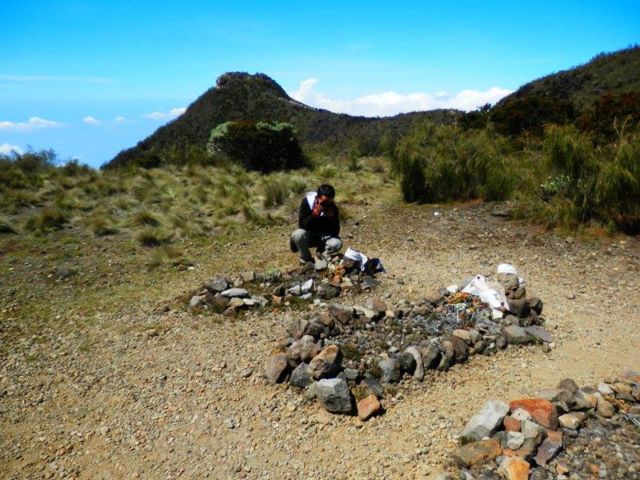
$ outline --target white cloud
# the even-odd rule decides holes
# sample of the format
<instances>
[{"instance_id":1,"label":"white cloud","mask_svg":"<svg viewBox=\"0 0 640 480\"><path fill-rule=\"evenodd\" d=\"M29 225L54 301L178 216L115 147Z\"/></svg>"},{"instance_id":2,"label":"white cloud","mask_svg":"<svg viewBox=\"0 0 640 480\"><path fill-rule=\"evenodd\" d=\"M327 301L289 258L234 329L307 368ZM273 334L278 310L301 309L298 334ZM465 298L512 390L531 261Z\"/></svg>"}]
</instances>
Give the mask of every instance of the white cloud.
<instances>
[{"instance_id":1,"label":"white cloud","mask_svg":"<svg viewBox=\"0 0 640 480\"><path fill-rule=\"evenodd\" d=\"M0 130L28 131L36 129L61 127L63 125L57 121L48 120L38 117L32 117L26 122L18 122L16 123L8 121L0 121Z\"/></svg>"},{"instance_id":2,"label":"white cloud","mask_svg":"<svg viewBox=\"0 0 640 480\"><path fill-rule=\"evenodd\" d=\"M19 146L7 144L8 143L3 143L5 144L0 145L0 154L7 155L13 153L11 152L15 152L22 155L23 151Z\"/></svg>"},{"instance_id":3,"label":"white cloud","mask_svg":"<svg viewBox=\"0 0 640 480\"><path fill-rule=\"evenodd\" d=\"M301 82L298 90L294 91L291 95L291 97L298 101L302 102L309 101L313 95L317 95L313 91L314 86L318 83L318 79L313 78L309 78Z\"/></svg>"},{"instance_id":4,"label":"white cloud","mask_svg":"<svg viewBox=\"0 0 640 480\"><path fill-rule=\"evenodd\" d=\"M116 116L114 120L117 123L122 123L126 121L125 117L123 116Z\"/></svg>"},{"instance_id":5,"label":"white cloud","mask_svg":"<svg viewBox=\"0 0 640 480\"><path fill-rule=\"evenodd\" d=\"M99 120L92 116L87 116L82 119L82 122L88 124L93 125L97 125L101 124L100 120Z\"/></svg>"},{"instance_id":6,"label":"white cloud","mask_svg":"<svg viewBox=\"0 0 640 480\"><path fill-rule=\"evenodd\" d=\"M167 112L160 112L158 111L143 115L144 117L155 120L162 120L169 119L177 117L181 115L186 111L186 107L176 107L171 109Z\"/></svg>"},{"instance_id":7,"label":"white cloud","mask_svg":"<svg viewBox=\"0 0 640 480\"><path fill-rule=\"evenodd\" d=\"M469 111L487 103L493 104L513 91L498 87L493 87L484 91L468 89L455 94L440 91L433 94L418 92L414 93L402 94L391 91L372 94L344 100L332 98L313 89L319 81L313 77L301 82L299 88L291 94L292 98L311 106L325 109L339 113L368 116L387 116L409 112L452 108Z\"/></svg>"}]
</instances>

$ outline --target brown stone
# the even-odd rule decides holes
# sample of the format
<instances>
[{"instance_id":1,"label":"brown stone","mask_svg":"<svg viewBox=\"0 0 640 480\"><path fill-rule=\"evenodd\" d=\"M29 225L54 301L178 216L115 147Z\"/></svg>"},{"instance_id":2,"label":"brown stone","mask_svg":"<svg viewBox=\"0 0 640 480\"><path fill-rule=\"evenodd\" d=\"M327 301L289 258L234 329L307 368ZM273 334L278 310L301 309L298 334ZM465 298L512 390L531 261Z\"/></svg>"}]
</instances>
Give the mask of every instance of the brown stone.
<instances>
[{"instance_id":1,"label":"brown stone","mask_svg":"<svg viewBox=\"0 0 640 480\"><path fill-rule=\"evenodd\" d=\"M434 305L438 305L444 302L445 298L439 291L435 291L430 294L425 295L425 300L431 304Z\"/></svg>"},{"instance_id":2,"label":"brown stone","mask_svg":"<svg viewBox=\"0 0 640 480\"><path fill-rule=\"evenodd\" d=\"M528 462L519 457L505 457L499 467L498 472L501 476L507 480L528 480L530 471L530 466Z\"/></svg>"},{"instance_id":3,"label":"brown stone","mask_svg":"<svg viewBox=\"0 0 640 480\"><path fill-rule=\"evenodd\" d=\"M358 416L361 421L365 421L382 411L382 407L376 395L372 394L360 400L357 404L357 408Z\"/></svg>"},{"instance_id":4,"label":"brown stone","mask_svg":"<svg viewBox=\"0 0 640 480\"><path fill-rule=\"evenodd\" d=\"M326 378L338 373L340 369L342 361L342 353L337 345L329 345L316 355L310 362L307 370L310 376L315 379Z\"/></svg>"},{"instance_id":5,"label":"brown stone","mask_svg":"<svg viewBox=\"0 0 640 480\"><path fill-rule=\"evenodd\" d=\"M544 467L549 463L562 448L563 444L562 442L563 436L562 432L549 430L547 433L547 437L538 448L537 454L534 458L537 464Z\"/></svg>"},{"instance_id":6,"label":"brown stone","mask_svg":"<svg viewBox=\"0 0 640 480\"><path fill-rule=\"evenodd\" d=\"M268 357L265 363L265 374L268 380L272 383L276 383L281 382L284 378L288 365L287 355L280 349L274 349Z\"/></svg>"},{"instance_id":7,"label":"brown stone","mask_svg":"<svg viewBox=\"0 0 640 480\"><path fill-rule=\"evenodd\" d=\"M388 308L385 302L378 298L369 298L365 304L366 308L375 312L379 314L384 314Z\"/></svg>"},{"instance_id":8,"label":"brown stone","mask_svg":"<svg viewBox=\"0 0 640 480\"><path fill-rule=\"evenodd\" d=\"M333 329L335 325L335 322L332 316L327 312L324 312L320 314L318 318L323 325L330 329Z\"/></svg>"},{"instance_id":9,"label":"brown stone","mask_svg":"<svg viewBox=\"0 0 640 480\"><path fill-rule=\"evenodd\" d=\"M460 447L454 452L452 456L455 462L464 467L469 467L492 460L502 453L500 442L496 439L492 438L492 439L481 440L470 443Z\"/></svg>"},{"instance_id":10,"label":"brown stone","mask_svg":"<svg viewBox=\"0 0 640 480\"><path fill-rule=\"evenodd\" d=\"M603 396L598 397L597 410L597 414L602 417L607 418L611 418L615 413L615 408L613 404L604 398Z\"/></svg>"},{"instance_id":11,"label":"brown stone","mask_svg":"<svg viewBox=\"0 0 640 480\"><path fill-rule=\"evenodd\" d=\"M623 373L622 378L623 380L631 383L635 383L640 384L640 372L634 371L628 371Z\"/></svg>"},{"instance_id":12,"label":"brown stone","mask_svg":"<svg viewBox=\"0 0 640 480\"><path fill-rule=\"evenodd\" d=\"M468 358L469 354L469 348L465 341L458 337L453 335L449 337L449 341L452 343L455 354L455 358L457 362L464 362Z\"/></svg>"},{"instance_id":13,"label":"brown stone","mask_svg":"<svg viewBox=\"0 0 640 480\"><path fill-rule=\"evenodd\" d=\"M574 380L569 378L565 378L559 382L556 388L569 391L571 393L575 393L580 389Z\"/></svg>"},{"instance_id":14,"label":"brown stone","mask_svg":"<svg viewBox=\"0 0 640 480\"><path fill-rule=\"evenodd\" d=\"M556 464L556 472L558 475L562 475L566 474L570 472L570 468L567 462L566 462L562 460L558 460Z\"/></svg>"},{"instance_id":15,"label":"brown stone","mask_svg":"<svg viewBox=\"0 0 640 480\"><path fill-rule=\"evenodd\" d=\"M510 408L512 412L518 408L521 408L529 413L536 422L543 427L552 430L556 430L558 423L558 414L555 406L550 401L540 398L526 398L515 400L510 402Z\"/></svg>"},{"instance_id":16,"label":"brown stone","mask_svg":"<svg viewBox=\"0 0 640 480\"><path fill-rule=\"evenodd\" d=\"M581 427L582 424L586 418L586 414L583 412L572 412L562 415L558 419L559 423L562 427L574 430L576 430Z\"/></svg>"},{"instance_id":17,"label":"brown stone","mask_svg":"<svg viewBox=\"0 0 640 480\"><path fill-rule=\"evenodd\" d=\"M521 426L520 421L510 416L506 416L503 420L503 424L506 431L515 432L520 432Z\"/></svg>"},{"instance_id":18,"label":"brown stone","mask_svg":"<svg viewBox=\"0 0 640 480\"><path fill-rule=\"evenodd\" d=\"M342 324L345 325L350 323L353 317L354 308L339 304L329 305L329 311L332 316Z\"/></svg>"}]
</instances>

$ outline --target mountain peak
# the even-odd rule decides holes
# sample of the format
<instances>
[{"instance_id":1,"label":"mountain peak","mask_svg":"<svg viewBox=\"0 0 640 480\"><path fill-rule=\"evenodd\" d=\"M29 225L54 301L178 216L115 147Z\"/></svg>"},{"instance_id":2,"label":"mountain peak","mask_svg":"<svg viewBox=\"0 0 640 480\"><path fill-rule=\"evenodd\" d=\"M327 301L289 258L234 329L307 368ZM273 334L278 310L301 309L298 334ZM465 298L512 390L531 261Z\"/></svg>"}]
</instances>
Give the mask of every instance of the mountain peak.
<instances>
[{"instance_id":1,"label":"mountain peak","mask_svg":"<svg viewBox=\"0 0 640 480\"><path fill-rule=\"evenodd\" d=\"M216 89L226 89L244 85L253 85L257 88L262 88L271 91L277 95L286 98L290 98L286 92L277 82L267 75L263 73L258 73L252 74L245 72L228 72L219 76L216 81Z\"/></svg>"}]
</instances>

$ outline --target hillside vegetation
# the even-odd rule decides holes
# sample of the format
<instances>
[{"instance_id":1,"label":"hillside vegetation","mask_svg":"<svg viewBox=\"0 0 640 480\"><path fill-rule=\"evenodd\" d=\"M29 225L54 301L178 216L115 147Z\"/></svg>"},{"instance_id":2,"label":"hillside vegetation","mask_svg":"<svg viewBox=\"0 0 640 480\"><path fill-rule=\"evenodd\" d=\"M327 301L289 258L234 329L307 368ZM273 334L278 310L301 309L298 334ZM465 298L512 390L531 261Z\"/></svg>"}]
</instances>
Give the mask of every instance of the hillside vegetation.
<instances>
[{"instance_id":1,"label":"hillside vegetation","mask_svg":"<svg viewBox=\"0 0 640 480\"><path fill-rule=\"evenodd\" d=\"M287 172L264 174L246 170L233 163L218 167L193 165L98 171L74 162L55 167L56 157L52 150L0 157L0 237L47 242L49 238L58 239L67 237L93 239L108 237L124 242L134 242L157 252L151 255L152 263L172 262L179 266L186 262L171 246L194 240L226 237L241 231L281 224L295 224L297 207L303 194L324 182L335 183L342 206L343 220L348 223L350 206L359 202L375 191L388 195L395 195L394 183L389 174L386 160L378 158L359 158L355 170L352 165L327 165L326 159L317 161L326 165Z\"/></svg>"},{"instance_id":2,"label":"hillside vegetation","mask_svg":"<svg viewBox=\"0 0 640 480\"><path fill-rule=\"evenodd\" d=\"M640 46L635 45L615 52L599 54L585 64L545 76L521 86L518 90L498 103L498 107L514 99L520 99L532 96L542 96L567 101L574 105L577 111L581 112L593 107L596 100L606 93L615 93L636 92L640 91Z\"/></svg>"},{"instance_id":3,"label":"hillside vegetation","mask_svg":"<svg viewBox=\"0 0 640 480\"><path fill-rule=\"evenodd\" d=\"M639 47L599 56L586 65L533 82L492 108L488 105L467 114L445 111L410 114L383 119L352 117L313 109L290 99L279 85L265 75L227 74L220 77L216 86L191 105L183 116L165 126L133 148L122 153L100 172L73 163L54 169L54 152L30 152L0 159L1 231L6 234L18 232L41 234L74 225L99 236L127 232L147 246L166 245L179 238L225 231L244 224L265 225L291 220L299 194L323 180L334 182L348 195L373 188L398 186L406 202L434 203L478 199L510 202L512 215L555 227L583 228L587 226L631 233L640 231L640 94L634 74L640 67ZM340 153L321 155L313 146L327 148L348 148ZM622 83L612 81L618 71ZM372 162L367 151L379 155ZM293 174L286 170L302 167Z\"/></svg>"},{"instance_id":4,"label":"hillside vegetation","mask_svg":"<svg viewBox=\"0 0 640 480\"><path fill-rule=\"evenodd\" d=\"M158 130L135 146L121 152L107 164L106 168L116 168L130 165L165 164L211 163L212 159L206 155L206 144L213 129L220 124L229 121L274 121L291 123L297 131L301 145L306 151L339 154L355 149L362 154L376 154L388 139L398 139L419 121L429 120L437 124L453 123L463 112L452 110L438 110L405 114L384 118L357 117L309 107L292 99L275 81L263 74L229 73L219 76L215 87L208 90L189 106L184 114Z\"/></svg>"}]
</instances>

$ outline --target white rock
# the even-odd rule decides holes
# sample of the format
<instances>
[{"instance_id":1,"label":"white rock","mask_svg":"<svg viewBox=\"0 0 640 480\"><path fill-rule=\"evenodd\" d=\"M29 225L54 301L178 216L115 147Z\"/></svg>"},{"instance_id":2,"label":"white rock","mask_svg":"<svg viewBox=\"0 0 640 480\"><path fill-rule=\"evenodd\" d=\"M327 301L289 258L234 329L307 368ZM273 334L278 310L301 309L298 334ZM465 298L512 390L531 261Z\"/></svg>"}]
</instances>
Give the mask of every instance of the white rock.
<instances>
[{"instance_id":1,"label":"white rock","mask_svg":"<svg viewBox=\"0 0 640 480\"><path fill-rule=\"evenodd\" d=\"M509 411L509 405L505 402L497 400L490 400L485 403L479 413L472 417L466 426L461 435L468 439L479 440L490 435L498 428L502 421Z\"/></svg>"},{"instance_id":2,"label":"white rock","mask_svg":"<svg viewBox=\"0 0 640 480\"><path fill-rule=\"evenodd\" d=\"M511 415L513 418L519 421L527 420L530 421L532 420L532 417L529 412L521 408L517 408Z\"/></svg>"},{"instance_id":3,"label":"white rock","mask_svg":"<svg viewBox=\"0 0 640 480\"><path fill-rule=\"evenodd\" d=\"M507 432L506 443L508 448L512 450L516 450L520 448L524 442L526 436L521 432Z\"/></svg>"},{"instance_id":4,"label":"white rock","mask_svg":"<svg viewBox=\"0 0 640 480\"><path fill-rule=\"evenodd\" d=\"M603 395L614 395L614 392L612 388L607 384L603 382L599 383L597 388L599 392Z\"/></svg>"}]
</instances>

